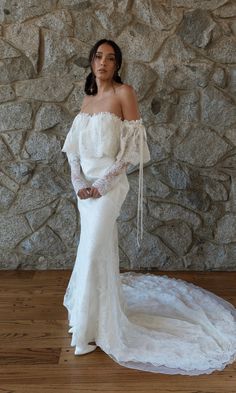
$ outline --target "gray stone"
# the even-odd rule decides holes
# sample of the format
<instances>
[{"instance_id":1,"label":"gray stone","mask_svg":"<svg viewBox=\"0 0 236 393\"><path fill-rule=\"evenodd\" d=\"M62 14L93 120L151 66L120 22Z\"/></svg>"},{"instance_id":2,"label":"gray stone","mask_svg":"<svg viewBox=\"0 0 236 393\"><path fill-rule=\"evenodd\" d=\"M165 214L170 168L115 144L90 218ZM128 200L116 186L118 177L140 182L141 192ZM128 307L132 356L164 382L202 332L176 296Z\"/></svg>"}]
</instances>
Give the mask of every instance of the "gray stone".
<instances>
[{"instance_id":1,"label":"gray stone","mask_svg":"<svg viewBox=\"0 0 236 393\"><path fill-rule=\"evenodd\" d=\"M170 223L166 222L166 224L159 227L155 229L155 234L159 236L165 245L175 253L179 256L185 255L188 251L191 245L192 241L192 231L186 223L180 221L170 222Z\"/></svg>"},{"instance_id":2,"label":"gray stone","mask_svg":"<svg viewBox=\"0 0 236 393\"><path fill-rule=\"evenodd\" d=\"M84 86L83 86L76 84L73 90L69 96L67 100L66 105L67 109L75 115L80 111L80 109L84 95Z\"/></svg>"},{"instance_id":3,"label":"gray stone","mask_svg":"<svg viewBox=\"0 0 236 393\"><path fill-rule=\"evenodd\" d=\"M14 131L10 131L12 132L2 134L9 147L9 151L10 149L12 151L14 155L18 156L20 153L25 137L25 133L24 132Z\"/></svg>"},{"instance_id":4,"label":"gray stone","mask_svg":"<svg viewBox=\"0 0 236 393\"><path fill-rule=\"evenodd\" d=\"M196 60L188 64L179 65L177 66L166 74L166 80L169 85L176 89L182 90L185 89L192 89L198 87L205 87L209 82L209 77L211 73L212 69L212 64L205 60Z\"/></svg>"},{"instance_id":5,"label":"gray stone","mask_svg":"<svg viewBox=\"0 0 236 393\"><path fill-rule=\"evenodd\" d=\"M168 123L170 124L165 124L153 125L147 128L147 133L151 138L153 143L156 143L167 152L170 153L174 142L174 138L177 128L178 127L174 124Z\"/></svg>"},{"instance_id":6,"label":"gray stone","mask_svg":"<svg viewBox=\"0 0 236 393\"><path fill-rule=\"evenodd\" d=\"M230 24L230 27L233 34L236 35L236 21L234 20L232 20Z\"/></svg>"},{"instance_id":7,"label":"gray stone","mask_svg":"<svg viewBox=\"0 0 236 393\"><path fill-rule=\"evenodd\" d=\"M104 7L100 8L95 11L95 14L98 20L104 29L109 32L113 35L115 36L119 36L123 29L130 23L132 19L132 15L129 13L123 13L119 12L119 7L118 10L113 7L109 7L109 3L104 3L107 5Z\"/></svg>"},{"instance_id":8,"label":"gray stone","mask_svg":"<svg viewBox=\"0 0 236 393\"><path fill-rule=\"evenodd\" d=\"M23 263L21 264L22 268L23 269L36 270L34 269L41 270L49 270L47 269L59 270L72 269L74 265L75 261L76 253L76 249L70 249L56 255L52 255L42 256L37 255L37 259L34 261L32 261L32 255L28 256L24 255Z\"/></svg>"},{"instance_id":9,"label":"gray stone","mask_svg":"<svg viewBox=\"0 0 236 393\"><path fill-rule=\"evenodd\" d=\"M37 161L52 162L57 155L58 155L61 150L60 143L58 139L55 135L47 135L42 133L38 133L34 132L35 133L31 133L28 139L25 144L25 149L26 151L29 155L32 160Z\"/></svg>"},{"instance_id":10,"label":"gray stone","mask_svg":"<svg viewBox=\"0 0 236 393\"><path fill-rule=\"evenodd\" d=\"M236 41L234 37L229 37L225 35L223 35L223 36L213 43L212 44L207 51L207 55L211 58L216 62L223 63L227 63L231 64L236 62Z\"/></svg>"},{"instance_id":11,"label":"gray stone","mask_svg":"<svg viewBox=\"0 0 236 393\"><path fill-rule=\"evenodd\" d=\"M16 82L16 92L17 96L19 96L35 100L46 101L46 102L50 101L59 102L64 101L72 89L73 85L70 77L65 76L63 77L45 77L23 81Z\"/></svg>"},{"instance_id":12,"label":"gray stone","mask_svg":"<svg viewBox=\"0 0 236 393\"><path fill-rule=\"evenodd\" d=\"M67 37L62 37L62 35L52 31L45 30L43 34L44 34L44 59L41 70L42 74L52 73L54 77L63 74L66 68L66 65L69 59L70 59L78 53L85 53L84 46L80 41L73 38Z\"/></svg>"},{"instance_id":13,"label":"gray stone","mask_svg":"<svg viewBox=\"0 0 236 393\"><path fill-rule=\"evenodd\" d=\"M214 10L221 6L225 4L229 0L207 0L209 1L203 0L172 0L172 5L173 7L177 7L194 8L192 9L198 8L210 10Z\"/></svg>"},{"instance_id":14,"label":"gray stone","mask_svg":"<svg viewBox=\"0 0 236 393\"><path fill-rule=\"evenodd\" d=\"M232 142L233 145L236 146L236 126L235 128L231 128L226 131L225 133L225 137L231 142Z\"/></svg>"},{"instance_id":15,"label":"gray stone","mask_svg":"<svg viewBox=\"0 0 236 393\"><path fill-rule=\"evenodd\" d=\"M230 92L235 93L236 93L236 67L232 68L230 68L229 71L229 78L228 85Z\"/></svg>"},{"instance_id":16,"label":"gray stone","mask_svg":"<svg viewBox=\"0 0 236 393\"><path fill-rule=\"evenodd\" d=\"M4 102L14 100L15 98L15 93L13 89L10 85L3 85L1 86L0 87L0 102Z\"/></svg>"},{"instance_id":17,"label":"gray stone","mask_svg":"<svg viewBox=\"0 0 236 393\"><path fill-rule=\"evenodd\" d=\"M0 183L14 193L16 193L18 191L19 187L19 185L8 176L4 173L0 171ZM4 169L5 171L5 168Z\"/></svg>"},{"instance_id":18,"label":"gray stone","mask_svg":"<svg viewBox=\"0 0 236 393\"><path fill-rule=\"evenodd\" d=\"M32 175L35 166L33 163L27 162L14 162L3 166L5 167L4 168L4 172L5 170L8 174L14 181L15 182L19 184L25 184L28 182Z\"/></svg>"},{"instance_id":19,"label":"gray stone","mask_svg":"<svg viewBox=\"0 0 236 393\"><path fill-rule=\"evenodd\" d=\"M122 79L126 80L127 82L133 86L137 94L139 100L140 99L141 100L152 86L157 77L156 73L149 67L143 64L135 63L127 63L126 68L125 66L125 71L122 71Z\"/></svg>"},{"instance_id":20,"label":"gray stone","mask_svg":"<svg viewBox=\"0 0 236 393\"><path fill-rule=\"evenodd\" d=\"M230 175L221 171L221 170L220 166L219 168L201 168L199 173L198 172L198 176L200 174L201 176L210 178L211 179L218 181L223 181L223 182L227 181L230 182ZM202 182L200 178L197 179L198 184L200 180L201 183Z\"/></svg>"},{"instance_id":21,"label":"gray stone","mask_svg":"<svg viewBox=\"0 0 236 393\"><path fill-rule=\"evenodd\" d=\"M8 251L5 249L1 249L0 252L0 270L16 270L19 264L19 258L16 252L12 251Z\"/></svg>"},{"instance_id":22,"label":"gray stone","mask_svg":"<svg viewBox=\"0 0 236 393\"><path fill-rule=\"evenodd\" d=\"M76 59L74 58L70 61L67 64L68 74L75 83L78 82L85 81L87 76L89 72L87 69L88 66L82 65L84 61L80 60L85 58L81 58L77 57ZM88 63L87 59L86 62L87 63Z\"/></svg>"},{"instance_id":23,"label":"gray stone","mask_svg":"<svg viewBox=\"0 0 236 393\"><path fill-rule=\"evenodd\" d=\"M63 190L63 186L62 181L54 172L51 168L50 166L38 166L34 173L34 174L29 184L32 188L33 189L40 190L44 190L46 194L55 195L61 194Z\"/></svg>"},{"instance_id":24,"label":"gray stone","mask_svg":"<svg viewBox=\"0 0 236 393\"><path fill-rule=\"evenodd\" d=\"M144 179L145 187L146 187L145 191L145 195L150 196L154 196L159 198L163 198L167 197L170 193L170 188L165 183L158 179L158 176L156 176L156 171L153 165L145 170Z\"/></svg>"},{"instance_id":25,"label":"gray stone","mask_svg":"<svg viewBox=\"0 0 236 393\"><path fill-rule=\"evenodd\" d=\"M212 82L216 85L222 88L224 88L226 85L226 75L225 71L222 67L216 66L213 74L211 78Z\"/></svg>"},{"instance_id":26,"label":"gray stone","mask_svg":"<svg viewBox=\"0 0 236 393\"><path fill-rule=\"evenodd\" d=\"M36 116L34 130L37 131L42 131L52 129L58 133L63 134L61 135L66 135L68 131L69 125L71 122L71 117L66 111L65 112L61 106L54 104L43 104L39 109Z\"/></svg>"},{"instance_id":27,"label":"gray stone","mask_svg":"<svg viewBox=\"0 0 236 393\"><path fill-rule=\"evenodd\" d=\"M204 186L205 190L214 202L215 201L226 201L228 198L228 194L227 190L223 184L213 179L209 178L205 178L204 181Z\"/></svg>"},{"instance_id":28,"label":"gray stone","mask_svg":"<svg viewBox=\"0 0 236 393\"><path fill-rule=\"evenodd\" d=\"M18 214L24 213L32 210L41 208L57 199L57 195L53 194L50 195L43 190L33 188L25 186L25 187L20 189L17 194L16 198L14 202L14 206L10 209L9 214L9 215L14 216Z\"/></svg>"},{"instance_id":29,"label":"gray stone","mask_svg":"<svg viewBox=\"0 0 236 393\"><path fill-rule=\"evenodd\" d=\"M0 59L13 58L18 57L20 56L20 52L17 50L7 42L2 39L0 39Z\"/></svg>"},{"instance_id":30,"label":"gray stone","mask_svg":"<svg viewBox=\"0 0 236 393\"><path fill-rule=\"evenodd\" d=\"M208 86L203 90L202 105L202 118L205 123L209 124L209 126L213 127L223 136L225 129L233 125L236 121L236 106L232 99L216 88L212 86Z\"/></svg>"},{"instance_id":31,"label":"gray stone","mask_svg":"<svg viewBox=\"0 0 236 393\"><path fill-rule=\"evenodd\" d=\"M165 245L158 237L152 234L148 234L144 233L143 241L142 242L142 246L140 250L133 246L136 242L136 231L134 228L127 237L123 237L120 242L121 249L124 249L130 264L131 269L149 268L149 266L162 268L168 266L170 259L174 257L174 253L169 249Z\"/></svg>"},{"instance_id":32,"label":"gray stone","mask_svg":"<svg viewBox=\"0 0 236 393\"><path fill-rule=\"evenodd\" d=\"M77 55L77 59L76 57L73 62L74 62L74 64L81 68L84 68L85 69L89 67L89 61L88 57L78 56Z\"/></svg>"},{"instance_id":33,"label":"gray stone","mask_svg":"<svg viewBox=\"0 0 236 393\"><path fill-rule=\"evenodd\" d=\"M60 5L60 6L75 10L81 10L81 11L91 7L92 4L91 1L87 0L59 0L58 5Z\"/></svg>"},{"instance_id":34,"label":"gray stone","mask_svg":"<svg viewBox=\"0 0 236 393\"><path fill-rule=\"evenodd\" d=\"M183 20L177 32L183 41L187 43L196 47L205 48L208 44L210 42L211 36L212 31L216 25L216 24L209 14L205 10L201 9L196 9L196 10L185 13Z\"/></svg>"},{"instance_id":35,"label":"gray stone","mask_svg":"<svg viewBox=\"0 0 236 393\"><path fill-rule=\"evenodd\" d=\"M47 224L59 237L65 245L70 246L77 243L77 221L78 213L74 205L69 201L65 199L62 199L58 207L56 212L50 218L47 223Z\"/></svg>"},{"instance_id":36,"label":"gray stone","mask_svg":"<svg viewBox=\"0 0 236 393\"><path fill-rule=\"evenodd\" d=\"M0 62L0 83L9 83L23 79L24 80L25 79L32 78L34 75L34 70L32 65L29 60L25 57L21 56L22 57L17 57L6 59Z\"/></svg>"},{"instance_id":37,"label":"gray stone","mask_svg":"<svg viewBox=\"0 0 236 393\"><path fill-rule=\"evenodd\" d=\"M154 115L153 118L155 115L154 123L157 125L164 123L164 124L168 122L170 113L171 105L168 101L163 101L155 97L152 101L151 104L151 109L150 114ZM148 113L146 113L145 116L148 116Z\"/></svg>"},{"instance_id":38,"label":"gray stone","mask_svg":"<svg viewBox=\"0 0 236 393\"><path fill-rule=\"evenodd\" d=\"M214 10L213 14L219 17L224 18L235 17L236 13L236 4L234 2L230 2L228 3L227 3L221 7L217 8L218 9Z\"/></svg>"},{"instance_id":39,"label":"gray stone","mask_svg":"<svg viewBox=\"0 0 236 393\"><path fill-rule=\"evenodd\" d=\"M188 122L198 122L199 120L200 106L200 101L198 93L194 91L190 91L192 92L185 92L180 95L178 104L176 105L172 105L172 111L173 111L171 120L173 123Z\"/></svg>"},{"instance_id":40,"label":"gray stone","mask_svg":"<svg viewBox=\"0 0 236 393\"><path fill-rule=\"evenodd\" d=\"M221 245L219 245L212 242L206 241L202 241L195 245L191 250L189 254L184 257L186 269L187 268L190 270L224 270L228 263L226 249Z\"/></svg>"},{"instance_id":41,"label":"gray stone","mask_svg":"<svg viewBox=\"0 0 236 393\"><path fill-rule=\"evenodd\" d=\"M5 103L0 105L0 131L12 130L21 129L28 129L32 127L32 108L30 104L26 102L15 102L13 103Z\"/></svg>"},{"instance_id":42,"label":"gray stone","mask_svg":"<svg viewBox=\"0 0 236 393\"><path fill-rule=\"evenodd\" d=\"M168 35L167 31L157 31L153 28L139 22L137 22L132 24L125 28L116 40L117 44L122 48L122 52L125 58L127 58L131 61L135 61L139 62L141 61L148 62L152 61L154 57L157 52L161 47ZM144 51L143 48L147 48ZM142 45L139 43L142 42ZM149 43L152 42L152 45Z\"/></svg>"},{"instance_id":43,"label":"gray stone","mask_svg":"<svg viewBox=\"0 0 236 393\"><path fill-rule=\"evenodd\" d=\"M150 151L151 159L156 162L162 161L163 160L169 157L169 153L164 149L160 146L156 144L151 144L149 145Z\"/></svg>"},{"instance_id":44,"label":"gray stone","mask_svg":"<svg viewBox=\"0 0 236 393\"><path fill-rule=\"evenodd\" d=\"M103 38L107 36L107 31L103 28L97 19L92 15L91 14L91 10L89 9L82 12L79 12L75 13L74 18L75 18L74 33L75 37L79 39L81 41L89 45L94 45L94 37L96 37L96 41ZM88 56L90 48L88 45L87 56L85 57L89 57Z\"/></svg>"},{"instance_id":45,"label":"gray stone","mask_svg":"<svg viewBox=\"0 0 236 393\"><path fill-rule=\"evenodd\" d=\"M0 9L4 9L5 21L6 23L15 22L22 22L33 17L39 16L45 14L51 10L55 8L56 0L45 0L40 3L36 0L26 0L18 2L13 2L10 0L3 0L0 5Z\"/></svg>"},{"instance_id":46,"label":"gray stone","mask_svg":"<svg viewBox=\"0 0 236 393\"><path fill-rule=\"evenodd\" d=\"M158 58L151 62L150 65L157 73L161 80L165 79L169 72L175 70L179 66L187 65L190 61L195 59L196 55L194 51L190 48L185 47L180 37L176 36L172 36L164 43L159 54Z\"/></svg>"},{"instance_id":47,"label":"gray stone","mask_svg":"<svg viewBox=\"0 0 236 393\"><path fill-rule=\"evenodd\" d=\"M228 149L229 145L214 132L210 129L206 127L199 125L195 125L191 127L189 134L174 150L174 156L178 159L200 167L206 167L211 166L217 163L220 158L225 154Z\"/></svg>"},{"instance_id":48,"label":"gray stone","mask_svg":"<svg viewBox=\"0 0 236 393\"><path fill-rule=\"evenodd\" d=\"M202 215L203 221L203 227L206 229L204 230L209 229L210 232L214 231L216 227L216 223L225 213L225 207L219 204L211 204L211 205L207 212L204 212L204 215Z\"/></svg>"},{"instance_id":49,"label":"gray stone","mask_svg":"<svg viewBox=\"0 0 236 393\"><path fill-rule=\"evenodd\" d=\"M217 242L222 243L227 243L236 242L236 214L228 213L227 213L217 222L217 226L215 236Z\"/></svg>"},{"instance_id":50,"label":"gray stone","mask_svg":"<svg viewBox=\"0 0 236 393\"><path fill-rule=\"evenodd\" d=\"M222 168L225 168L235 171L236 165L236 155L234 151L233 154L229 156L224 160L221 163Z\"/></svg>"},{"instance_id":51,"label":"gray stone","mask_svg":"<svg viewBox=\"0 0 236 393\"><path fill-rule=\"evenodd\" d=\"M234 172L232 172L230 177L231 183L230 197L231 197L228 202L227 207L228 209L226 210L233 212L231 213L236 213L236 173Z\"/></svg>"},{"instance_id":52,"label":"gray stone","mask_svg":"<svg viewBox=\"0 0 236 393\"><path fill-rule=\"evenodd\" d=\"M233 244L228 244L224 245L224 246L226 250L226 258L225 265L222 266L222 270L230 270L235 271L236 269L236 247L235 243L231 243Z\"/></svg>"},{"instance_id":53,"label":"gray stone","mask_svg":"<svg viewBox=\"0 0 236 393\"><path fill-rule=\"evenodd\" d=\"M5 210L9 208L11 205L15 197L15 196L14 192L11 191L5 187L2 187L0 184L0 208L1 210Z\"/></svg>"},{"instance_id":54,"label":"gray stone","mask_svg":"<svg viewBox=\"0 0 236 393\"><path fill-rule=\"evenodd\" d=\"M29 58L32 63L36 72L37 66L39 50L38 51L39 45L39 28L31 23L20 24L19 22L15 24L11 24L5 28L5 33L6 39L25 54Z\"/></svg>"},{"instance_id":55,"label":"gray stone","mask_svg":"<svg viewBox=\"0 0 236 393\"><path fill-rule=\"evenodd\" d=\"M209 207L211 202L209 197L208 197L207 193L202 190L188 190L184 191L175 191L170 195L169 199L175 203L177 203L187 208L188 208L205 212L207 211Z\"/></svg>"},{"instance_id":56,"label":"gray stone","mask_svg":"<svg viewBox=\"0 0 236 393\"><path fill-rule=\"evenodd\" d=\"M31 211L30 210L27 214L26 212L26 217L33 231L37 230L39 227L46 223L46 222L56 209L49 205L42 208Z\"/></svg>"},{"instance_id":57,"label":"gray stone","mask_svg":"<svg viewBox=\"0 0 236 393\"><path fill-rule=\"evenodd\" d=\"M6 145L3 141L4 140L0 139L0 161L7 161L12 159L12 157Z\"/></svg>"},{"instance_id":58,"label":"gray stone","mask_svg":"<svg viewBox=\"0 0 236 393\"><path fill-rule=\"evenodd\" d=\"M20 251L28 255L32 254L36 254L44 256L51 255L51 256L56 255L65 251L65 248L62 243L60 239L48 226L44 226L30 236L26 239L21 242L20 247Z\"/></svg>"},{"instance_id":59,"label":"gray stone","mask_svg":"<svg viewBox=\"0 0 236 393\"><path fill-rule=\"evenodd\" d=\"M152 173L154 178L156 179L160 179L162 182L167 183L168 186L173 188L176 189L185 189L189 187L190 185L190 179L189 172L186 166L180 164L171 160L170 160L163 163L155 164L150 168L151 173Z\"/></svg>"},{"instance_id":60,"label":"gray stone","mask_svg":"<svg viewBox=\"0 0 236 393\"><path fill-rule=\"evenodd\" d=\"M171 7L166 7L162 5L164 4L159 4L159 2L148 2L140 0L136 0L133 4L132 11L138 20L142 21L142 22L151 26L158 30L168 30L176 26L180 22L182 15L182 10L177 8Z\"/></svg>"},{"instance_id":61,"label":"gray stone","mask_svg":"<svg viewBox=\"0 0 236 393\"><path fill-rule=\"evenodd\" d=\"M199 215L198 214L178 205L176 205L172 203L167 203L159 202L158 204L154 202L152 197L152 200L148 200L148 206L150 214L150 216L162 221L179 220L180 220L188 224L195 230L201 225L201 220Z\"/></svg>"},{"instance_id":62,"label":"gray stone","mask_svg":"<svg viewBox=\"0 0 236 393\"><path fill-rule=\"evenodd\" d=\"M133 181L129 179L130 187L130 189L122 206L121 212L119 218L122 222L125 222L131 220L135 218L137 213L137 195L136 186L134 189L132 186L134 179ZM136 182L137 184L138 182L138 178Z\"/></svg>"},{"instance_id":63,"label":"gray stone","mask_svg":"<svg viewBox=\"0 0 236 393\"><path fill-rule=\"evenodd\" d=\"M48 13L34 20L34 25L39 27L42 28L48 29L63 34L64 38L66 36L73 36L73 22L70 14L66 9L62 9L60 10L56 10L50 13Z\"/></svg>"},{"instance_id":64,"label":"gray stone","mask_svg":"<svg viewBox=\"0 0 236 393\"><path fill-rule=\"evenodd\" d=\"M1 214L0 238L0 246L1 248L12 249L22 240L31 233L31 230L27 222L23 216L10 216L7 214Z\"/></svg>"}]
</instances>

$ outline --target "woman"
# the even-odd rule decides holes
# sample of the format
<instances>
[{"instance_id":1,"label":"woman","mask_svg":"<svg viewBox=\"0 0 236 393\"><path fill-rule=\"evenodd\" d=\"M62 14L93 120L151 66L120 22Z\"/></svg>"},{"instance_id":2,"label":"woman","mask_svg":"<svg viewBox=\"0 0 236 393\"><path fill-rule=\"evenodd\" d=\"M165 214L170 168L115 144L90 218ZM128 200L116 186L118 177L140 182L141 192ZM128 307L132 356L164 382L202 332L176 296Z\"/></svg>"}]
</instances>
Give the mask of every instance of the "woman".
<instances>
[{"instance_id":1,"label":"woman","mask_svg":"<svg viewBox=\"0 0 236 393\"><path fill-rule=\"evenodd\" d=\"M222 369L236 358L236 310L232 305L212 293L186 282L152 274L119 273L117 225L116 221L129 188L126 172L128 164L139 165L139 177L137 241L142 237L142 192L143 164L150 160L145 129L140 116L134 88L122 82L118 74L122 61L122 55L119 48L113 41L104 39L97 42L90 51L89 59L91 67L85 86L85 95L80 112L75 118L65 141L62 151L66 152L71 168L71 178L76 194L81 223L80 240L75 264L64 299L64 304L67 309L72 340L71 345L75 347L75 354L80 355L93 351L98 346L112 358L121 365L146 371L178 374L198 375Z\"/></svg>"}]
</instances>

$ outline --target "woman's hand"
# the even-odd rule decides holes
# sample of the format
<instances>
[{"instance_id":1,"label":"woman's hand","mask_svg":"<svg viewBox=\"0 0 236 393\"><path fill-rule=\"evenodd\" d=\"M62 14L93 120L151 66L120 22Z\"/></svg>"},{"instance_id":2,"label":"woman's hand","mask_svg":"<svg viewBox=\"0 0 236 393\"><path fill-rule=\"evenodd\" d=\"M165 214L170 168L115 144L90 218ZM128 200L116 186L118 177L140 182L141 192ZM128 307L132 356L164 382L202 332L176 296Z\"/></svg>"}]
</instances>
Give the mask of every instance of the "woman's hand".
<instances>
[{"instance_id":1,"label":"woman's hand","mask_svg":"<svg viewBox=\"0 0 236 393\"><path fill-rule=\"evenodd\" d=\"M96 198L100 198L101 196L101 195L98 190L97 188L93 187L91 187L90 192L91 197Z\"/></svg>"},{"instance_id":2,"label":"woman's hand","mask_svg":"<svg viewBox=\"0 0 236 393\"><path fill-rule=\"evenodd\" d=\"M82 188L84 189L80 189L77 194L78 195L80 199L87 199L91 197L90 192L91 192L91 188Z\"/></svg>"},{"instance_id":3,"label":"woman's hand","mask_svg":"<svg viewBox=\"0 0 236 393\"><path fill-rule=\"evenodd\" d=\"M101 197L101 195L98 190L97 188L93 187L89 188L85 188L78 191L77 195L78 195L80 199L87 199L92 197L93 198L97 198Z\"/></svg>"}]
</instances>

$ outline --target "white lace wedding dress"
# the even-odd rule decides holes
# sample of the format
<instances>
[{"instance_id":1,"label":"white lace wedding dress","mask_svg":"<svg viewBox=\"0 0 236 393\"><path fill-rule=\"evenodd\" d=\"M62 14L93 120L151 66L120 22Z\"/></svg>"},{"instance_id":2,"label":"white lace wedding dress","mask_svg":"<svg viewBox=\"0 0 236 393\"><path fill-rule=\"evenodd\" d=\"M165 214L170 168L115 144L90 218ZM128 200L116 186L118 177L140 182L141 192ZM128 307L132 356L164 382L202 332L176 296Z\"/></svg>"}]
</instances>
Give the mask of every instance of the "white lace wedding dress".
<instances>
[{"instance_id":1,"label":"white lace wedding dress","mask_svg":"<svg viewBox=\"0 0 236 393\"><path fill-rule=\"evenodd\" d=\"M83 113L77 115L67 136L62 151L66 152L71 168L71 177L76 194L79 189L95 185L103 196L99 198L77 199L81 223L81 231L76 260L64 299L64 305L67 309L70 329L72 336L71 346L75 346L75 355L82 348L87 346L93 341L114 360L122 366L153 372L194 375L210 373L216 370L221 370L236 359L236 309L228 302L210 292L182 280L151 274L129 273L119 273L117 225L116 220L129 189L126 171L127 163L136 164L140 162L139 212L141 211L138 226L142 228L142 164L150 159L149 152L146 141L146 134L142 119L134 121L123 121L115 115L108 112L100 112L92 115Z\"/></svg>"}]
</instances>

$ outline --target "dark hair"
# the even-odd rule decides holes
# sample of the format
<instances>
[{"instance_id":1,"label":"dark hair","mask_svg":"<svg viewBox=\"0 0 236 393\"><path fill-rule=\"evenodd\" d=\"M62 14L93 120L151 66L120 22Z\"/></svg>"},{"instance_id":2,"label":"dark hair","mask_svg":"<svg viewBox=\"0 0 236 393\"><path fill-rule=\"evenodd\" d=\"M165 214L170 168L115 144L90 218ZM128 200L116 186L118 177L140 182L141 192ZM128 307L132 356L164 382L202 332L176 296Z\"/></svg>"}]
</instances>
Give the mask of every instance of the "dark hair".
<instances>
[{"instance_id":1,"label":"dark hair","mask_svg":"<svg viewBox=\"0 0 236 393\"><path fill-rule=\"evenodd\" d=\"M119 47L114 41L107 39L104 38L96 42L94 46L91 49L89 55L89 60L91 71L87 77L86 79L85 86L84 90L87 95L95 95L97 92L97 88L96 79L94 74L92 70L92 66L91 65L96 53L99 46L105 43L111 45L115 52L116 69L113 78L113 80L117 82L118 83L123 84L119 75L118 76L118 72L121 66L122 62L122 55L121 51Z\"/></svg>"}]
</instances>

